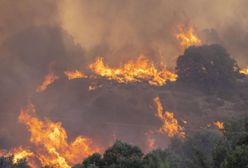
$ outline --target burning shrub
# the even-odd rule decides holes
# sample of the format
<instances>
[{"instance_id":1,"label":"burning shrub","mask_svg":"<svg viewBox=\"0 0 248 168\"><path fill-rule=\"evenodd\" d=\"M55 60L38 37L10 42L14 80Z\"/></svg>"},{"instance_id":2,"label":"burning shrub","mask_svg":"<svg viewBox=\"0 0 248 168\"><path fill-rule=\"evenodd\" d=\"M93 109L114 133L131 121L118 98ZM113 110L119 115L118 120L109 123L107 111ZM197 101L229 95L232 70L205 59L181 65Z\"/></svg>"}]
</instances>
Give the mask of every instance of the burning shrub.
<instances>
[{"instance_id":1,"label":"burning shrub","mask_svg":"<svg viewBox=\"0 0 248 168\"><path fill-rule=\"evenodd\" d=\"M235 60L231 58L227 52L222 46L218 45L206 45L202 46L192 46L185 50L184 54L179 57L177 61L177 68L176 66L178 77L178 81L191 86L198 86L203 89L208 89L224 88L233 86L236 78L239 73L239 68Z\"/></svg>"}]
</instances>

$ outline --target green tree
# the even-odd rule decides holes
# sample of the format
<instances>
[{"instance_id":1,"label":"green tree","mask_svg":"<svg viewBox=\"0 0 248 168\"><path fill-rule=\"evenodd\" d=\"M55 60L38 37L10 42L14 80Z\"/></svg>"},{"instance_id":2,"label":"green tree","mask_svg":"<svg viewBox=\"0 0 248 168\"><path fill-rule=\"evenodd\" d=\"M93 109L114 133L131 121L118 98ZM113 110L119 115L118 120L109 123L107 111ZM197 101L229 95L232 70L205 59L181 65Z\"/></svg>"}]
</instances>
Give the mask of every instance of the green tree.
<instances>
[{"instance_id":1,"label":"green tree","mask_svg":"<svg viewBox=\"0 0 248 168\"><path fill-rule=\"evenodd\" d=\"M247 158L240 155L247 153L248 137L248 118L246 117L241 118L243 119L236 119L225 123L224 136L224 137L220 143L219 142L213 154L214 160L214 164L215 168L228 168L233 165L237 164L236 168L237 167L246 165L243 162L247 162Z\"/></svg>"},{"instance_id":2,"label":"green tree","mask_svg":"<svg viewBox=\"0 0 248 168\"><path fill-rule=\"evenodd\" d=\"M100 167L102 165L101 154L97 153L94 153L94 154L85 159L82 164L82 168L89 168L94 166L95 167Z\"/></svg>"},{"instance_id":3,"label":"green tree","mask_svg":"<svg viewBox=\"0 0 248 168\"><path fill-rule=\"evenodd\" d=\"M200 131L202 132L197 132L196 134L192 136L187 139L184 145L185 154L187 157L186 162L188 166L188 167L195 168L212 168L214 164L213 154L215 147L216 149L217 143L221 140L221 136L218 132L210 131Z\"/></svg>"},{"instance_id":4,"label":"green tree","mask_svg":"<svg viewBox=\"0 0 248 168\"><path fill-rule=\"evenodd\" d=\"M11 157L0 157L0 168L30 168L27 163L25 159L22 159L17 162L18 163L13 163L13 156L9 156Z\"/></svg>"},{"instance_id":5,"label":"green tree","mask_svg":"<svg viewBox=\"0 0 248 168\"><path fill-rule=\"evenodd\" d=\"M183 141L179 141L178 139L173 140L173 141L169 147L169 149L173 154L173 159L178 158L176 159L177 167L180 168L212 168L214 164L213 152L215 149L218 143L222 138L221 133L216 131L201 130L201 131L195 133L186 137L187 138Z\"/></svg>"},{"instance_id":6,"label":"green tree","mask_svg":"<svg viewBox=\"0 0 248 168\"><path fill-rule=\"evenodd\" d=\"M116 141L113 146L106 150L103 156L103 163L104 167L109 168L143 168L142 161L143 154L139 147L128 144L121 141Z\"/></svg>"},{"instance_id":7,"label":"green tree","mask_svg":"<svg viewBox=\"0 0 248 168\"><path fill-rule=\"evenodd\" d=\"M248 146L246 145L240 145L242 146L237 146L227 157L224 161L221 166L221 168L247 168L248 166Z\"/></svg>"},{"instance_id":8,"label":"green tree","mask_svg":"<svg viewBox=\"0 0 248 168\"><path fill-rule=\"evenodd\" d=\"M228 122L225 123L225 127L224 134L226 138L227 139L229 144L233 147L238 146L236 145L241 145L245 144L248 145L248 117L243 117L242 119L238 119L232 120Z\"/></svg>"},{"instance_id":9,"label":"green tree","mask_svg":"<svg viewBox=\"0 0 248 168\"><path fill-rule=\"evenodd\" d=\"M168 150L162 150L158 149L149 153L145 156L143 160L144 168L177 168L177 162L176 157L171 154Z\"/></svg>"},{"instance_id":10,"label":"green tree","mask_svg":"<svg viewBox=\"0 0 248 168\"><path fill-rule=\"evenodd\" d=\"M213 159L214 165L213 163L214 168L220 168L222 163L223 163L227 156L230 150L230 146L226 140L226 139L223 138L217 145L214 151L213 152Z\"/></svg>"}]
</instances>

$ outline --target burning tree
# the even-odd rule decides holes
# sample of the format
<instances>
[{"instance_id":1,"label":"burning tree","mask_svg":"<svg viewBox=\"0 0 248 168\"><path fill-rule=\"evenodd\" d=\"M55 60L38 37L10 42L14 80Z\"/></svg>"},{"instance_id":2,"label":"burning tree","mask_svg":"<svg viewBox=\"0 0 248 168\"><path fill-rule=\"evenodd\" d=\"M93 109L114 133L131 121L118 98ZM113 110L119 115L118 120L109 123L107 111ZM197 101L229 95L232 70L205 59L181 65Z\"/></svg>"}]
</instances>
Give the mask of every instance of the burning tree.
<instances>
[{"instance_id":1,"label":"burning tree","mask_svg":"<svg viewBox=\"0 0 248 168\"><path fill-rule=\"evenodd\" d=\"M185 50L184 54L179 57L177 61L177 66L176 68L178 76L178 81L193 86L198 86L204 89L224 88L232 86L235 82L236 77L239 73L239 68L235 60L231 58L227 51L223 47L219 45L206 45L202 46L192 46Z\"/></svg>"}]
</instances>

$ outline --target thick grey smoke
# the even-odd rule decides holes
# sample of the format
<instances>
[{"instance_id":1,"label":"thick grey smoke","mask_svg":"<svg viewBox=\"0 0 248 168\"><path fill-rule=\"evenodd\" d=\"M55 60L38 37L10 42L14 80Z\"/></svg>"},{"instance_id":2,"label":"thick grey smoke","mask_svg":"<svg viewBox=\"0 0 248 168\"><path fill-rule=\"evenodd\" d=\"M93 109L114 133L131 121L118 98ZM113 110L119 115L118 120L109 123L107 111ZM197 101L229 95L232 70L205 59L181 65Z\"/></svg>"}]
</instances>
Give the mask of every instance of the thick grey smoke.
<instances>
[{"instance_id":1,"label":"thick grey smoke","mask_svg":"<svg viewBox=\"0 0 248 168\"><path fill-rule=\"evenodd\" d=\"M102 53L97 53L109 58L109 63L115 63L122 59L126 59L135 56L140 53L145 53L149 56L158 58L162 58L165 63L169 66L174 65L176 59L179 54L178 45L175 35L178 31L178 26L186 24L190 24L194 26L196 30L202 37L204 43L220 43L226 47L229 52L234 55L243 66L248 62L246 54L247 52L247 29L246 31L247 24L246 17L248 13L246 7L248 4L247 0L231 0L227 1L223 0L214 1L202 0L199 1L191 0L182 1L178 0L159 0L155 1L145 0L138 1L128 0L124 1L120 0L90 1L85 0L67 1L59 3L59 15L61 26L71 34L78 43L86 49L91 50L103 45L107 49Z\"/></svg>"},{"instance_id":2,"label":"thick grey smoke","mask_svg":"<svg viewBox=\"0 0 248 168\"><path fill-rule=\"evenodd\" d=\"M69 81L63 77L63 71L69 69L84 69L88 63L98 56L104 56L109 64L118 65L127 59L137 57L140 53L144 53L157 63L161 61L165 63L170 67L174 67L177 58L182 52L175 37L178 25L193 24L205 43L220 43L226 47L237 60L245 65L248 61L246 56L247 48L247 22L243 19L248 13L245 7L248 2L244 0L231 0L227 2L223 0L213 1L204 0L198 1L190 0L184 1L160 0L156 1L144 0L134 1L112 0L94 1L82 0L45 1L25 0L21 2L17 1L1 0L0 5L0 72L1 76L0 85L0 148L7 148L26 143L28 134L24 127L17 122L19 111L28 101L32 101L36 104L41 117L48 117L55 121L62 121L64 127L68 130L70 139L81 134L92 138L104 146L108 146L116 138L141 145L146 146L145 131L158 128L162 123L154 116L155 111L152 100L154 96L159 95L166 110L174 112L181 124L184 119L190 124L183 126L195 129L204 126L215 119L222 119L233 114L234 102L213 96L207 96L200 92L171 87L153 88L144 84L122 85L112 82L103 80L93 81L84 79ZM46 92L39 94L35 93L36 88L51 68L61 78L50 86ZM88 92L88 87L92 82L103 84L103 87L92 92ZM165 146L168 142L168 138L163 136L159 141L161 146Z\"/></svg>"}]
</instances>

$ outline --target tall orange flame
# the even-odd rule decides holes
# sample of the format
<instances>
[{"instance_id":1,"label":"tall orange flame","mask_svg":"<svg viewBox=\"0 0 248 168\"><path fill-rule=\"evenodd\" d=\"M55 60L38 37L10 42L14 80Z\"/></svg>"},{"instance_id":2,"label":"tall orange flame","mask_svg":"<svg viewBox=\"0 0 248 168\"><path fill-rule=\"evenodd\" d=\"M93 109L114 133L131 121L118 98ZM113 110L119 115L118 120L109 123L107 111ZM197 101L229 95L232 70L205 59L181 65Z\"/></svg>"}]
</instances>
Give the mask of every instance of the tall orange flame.
<instances>
[{"instance_id":1,"label":"tall orange flame","mask_svg":"<svg viewBox=\"0 0 248 168\"><path fill-rule=\"evenodd\" d=\"M170 137L176 136L176 135L182 138L186 137L185 136L185 133L183 127L179 125L178 120L174 118L174 114L172 112L168 112L163 110L163 107L160 101L159 97L155 97L154 100L157 110L156 116L163 122L163 124L161 128L159 130L160 133L164 133L168 135Z\"/></svg>"},{"instance_id":2,"label":"tall orange flame","mask_svg":"<svg viewBox=\"0 0 248 168\"><path fill-rule=\"evenodd\" d=\"M180 41L180 45L183 50L189 47L190 46L197 46L202 44L202 42L200 38L195 34L195 31L193 26L186 27L184 26L180 26L179 29L179 33L176 34L176 38Z\"/></svg>"},{"instance_id":3,"label":"tall orange flame","mask_svg":"<svg viewBox=\"0 0 248 168\"><path fill-rule=\"evenodd\" d=\"M142 55L135 60L131 60L129 61L121 67L117 68L111 68L108 66L103 62L103 58L97 58L96 62L92 64L90 64L89 68L96 74L100 76L104 77L110 80L115 80L120 83L124 83L137 82L147 81L150 85L160 86L164 85L167 81L176 81L177 77L177 75L176 74L169 71L164 67L160 70L156 69L155 65L146 57Z\"/></svg>"},{"instance_id":4,"label":"tall orange flame","mask_svg":"<svg viewBox=\"0 0 248 168\"><path fill-rule=\"evenodd\" d=\"M37 87L36 92L40 93L41 92L45 91L49 85L50 85L56 80L60 78L53 73L55 72L49 72L44 78L43 82Z\"/></svg>"},{"instance_id":5,"label":"tall orange flame","mask_svg":"<svg viewBox=\"0 0 248 168\"><path fill-rule=\"evenodd\" d=\"M51 166L55 168L70 168L74 164L81 162L83 158L95 152L99 152L100 148L95 145L91 139L84 137L80 136L75 139L72 143L68 144L67 139L67 134L65 130L62 126L60 122L53 122L47 119L43 121L39 119L35 116L36 111L34 105L30 104L20 112L19 118L18 118L20 122L25 124L31 134L30 141L35 147L35 151L40 154L34 156L40 161L43 166L47 165Z\"/></svg>"}]
</instances>

